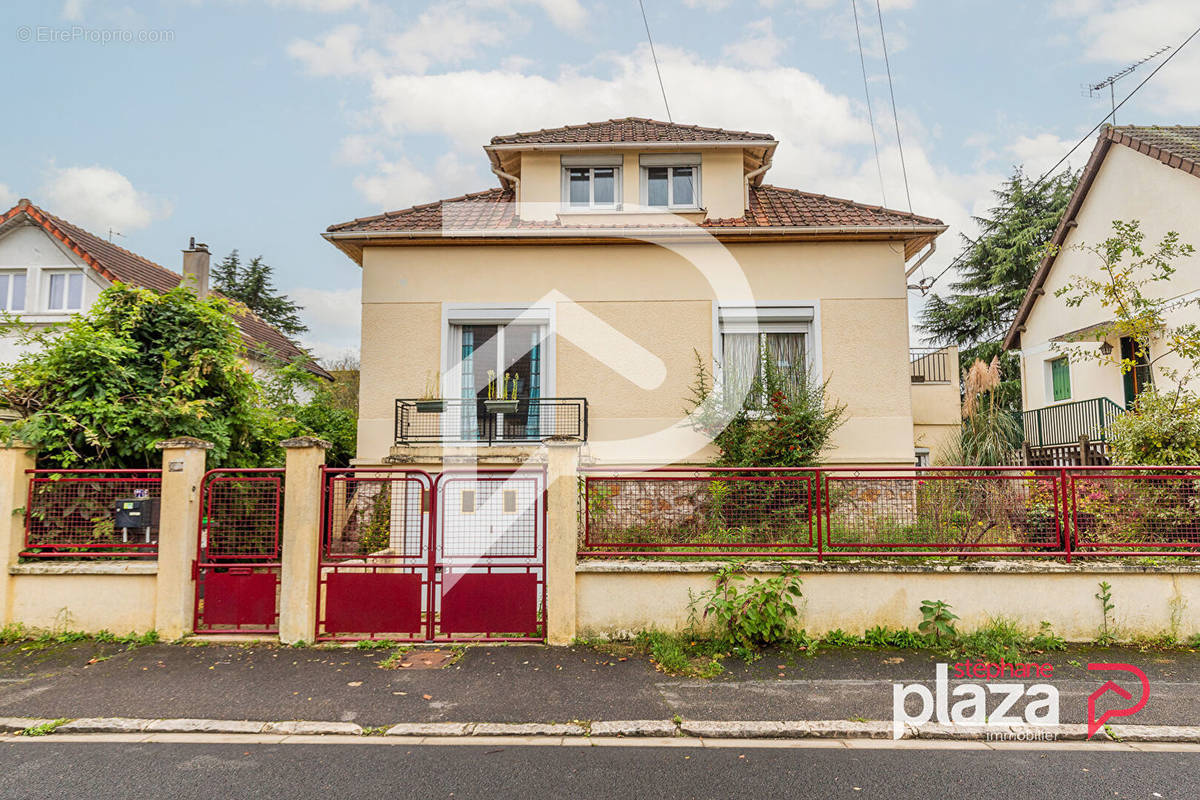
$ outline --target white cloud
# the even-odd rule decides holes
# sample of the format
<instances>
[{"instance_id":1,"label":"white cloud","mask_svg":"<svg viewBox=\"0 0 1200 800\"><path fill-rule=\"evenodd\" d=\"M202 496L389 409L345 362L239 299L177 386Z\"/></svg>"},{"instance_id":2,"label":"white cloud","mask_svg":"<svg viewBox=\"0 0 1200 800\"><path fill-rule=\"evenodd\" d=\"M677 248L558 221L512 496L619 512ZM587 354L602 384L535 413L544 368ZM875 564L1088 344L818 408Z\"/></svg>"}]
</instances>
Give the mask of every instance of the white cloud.
<instances>
[{"instance_id":1,"label":"white cloud","mask_svg":"<svg viewBox=\"0 0 1200 800\"><path fill-rule=\"evenodd\" d=\"M690 8L698 8L710 11L719 11L728 7L732 4L732 0L684 0L684 5Z\"/></svg>"},{"instance_id":2,"label":"white cloud","mask_svg":"<svg viewBox=\"0 0 1200 800\"><path fill-rule=\"evenodd\" d=\"M305 287L288 290L288 296L304 308L302 318L312 329L301 338L302 344L312 350L319 359L336 359L349 355L357 355L360 347L361 293L359 288L329 290Z\"/></svg>"},{"instance_id":3,"label":"white cloud","mask_svg":"<svg viewBox=\"0 0 1200 800\"><path fill-rule=\"evenodd\" d=\"M1166 45L1179 46L1186 34L1200 24L1200 9L1194 0L1086 1L1058 3L1054 10L1064 17L1078 19L1078 37L1087 60L1112 65L1113 71L1144 57ZM1194 41L1178 55L1137 95L1144 106L1182 117L1200 112L1200 95L1195 90L1195 76L1200 73L1200 43ZM1118 100L1130 91L1173 51L1169 51L1143 67L1117 85ZM1123 122L1152 122L1156 120L1130 120L1127 112Z\"/></svg>"},{"instance_id":4,"label":"white cloud","mask_svg":"<svg viewBox=\"0 0 1200 800\"><path fill-rule=\"evenodd\" d=\"M582 28L587 16L587 12L577 0L533 0L537 5L542 7L555 25L565 30L578 30Z\"/></svg>"},{"instance_id":5,"label":"white cloud","mask_svg":"<svg viewBox=\"0 0 1200 800\"><path fill-rule=\"evenodd\" d=\"M364 8L368 5L367 0L268 0L269 4L276 7L295 8L300 10L324 13L341 13L356 8Z\"/></svg>"},{"instance_id":6,"label":"white cloud","mask_svg":"<svg viewBox=\"0 0 1200 800\"><path fill-rule=\"evenodd\" d=\"M53 168L42 189L47 205L55 214L99 234L110 228L126 233L146 227L155 220L169 216L172 208L167 201L136 190L127 177L112 169L96 165L84 167Z\"/></svg>"},{"instance_id":7,"label":"white cloud","mask_svg":"<svg viewBox=\"0 0 1200 800\"><path fill-rule=\"evenodd\" d=\"M6 184L0 184L0 209L6 210L14 206L18 198L16 194Z\"/></svg>"},{"instance_id":8,"label":"white cloud","mask_svg":"<svg viewBox=\"0 0 1200 800\"><path fill-rule=\"evenodd\" d=\"M743 38L724 46L722 53L724 58L752 67L766 67L777 63L785 48L787 41L775 35L772 21L769 17L748 24L745 29L746 33Z\"/></svg>"},{"instance_id":9,"label":"white cloud","mask_svg":"<svg viewBox=\"0 0 1200 800\"><path fill-rule=\"evenodd\" d=\"M456 153L447 153L439 158L428 172L405 157L390 161L380 162L371 173L357 176L354 181L355 188L371 203L383 209L396 209L433 201L483 188L480 184L482 178L478 170L462 161Z\"/></svg>"}]
</instances>

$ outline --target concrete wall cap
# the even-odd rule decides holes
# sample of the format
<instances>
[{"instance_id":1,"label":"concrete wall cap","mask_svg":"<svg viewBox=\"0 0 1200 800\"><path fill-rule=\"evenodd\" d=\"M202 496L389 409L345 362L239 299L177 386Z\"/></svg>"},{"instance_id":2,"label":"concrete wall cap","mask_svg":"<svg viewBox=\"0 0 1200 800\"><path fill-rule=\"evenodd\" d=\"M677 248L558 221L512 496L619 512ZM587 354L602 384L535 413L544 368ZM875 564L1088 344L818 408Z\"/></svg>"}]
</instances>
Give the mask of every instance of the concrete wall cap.
<instances>
[{"instance_id":1,"label":"concrete wall cap","mask_svg":"<svg viewBox=\"0 0 1200 800\"><path fill-rule=\"evenodd\" d=\"M281 441L280 446L284 448L302 448L313 447L328 450L332 446L330 442L316 437L308 436L301 436Z\"/></svg>"},{"instance_id":2,"label":"concrete wall cap","mask_svg":"<svg viewBox=\"0 0 1200 800\"><path fill-rule=\"evenodd\" d=\"M160 450L175 449L200 449L207 450L214 447L213 443L194 437L184 436L158 442L155 447Z\"/></svg>"}]
</instances>

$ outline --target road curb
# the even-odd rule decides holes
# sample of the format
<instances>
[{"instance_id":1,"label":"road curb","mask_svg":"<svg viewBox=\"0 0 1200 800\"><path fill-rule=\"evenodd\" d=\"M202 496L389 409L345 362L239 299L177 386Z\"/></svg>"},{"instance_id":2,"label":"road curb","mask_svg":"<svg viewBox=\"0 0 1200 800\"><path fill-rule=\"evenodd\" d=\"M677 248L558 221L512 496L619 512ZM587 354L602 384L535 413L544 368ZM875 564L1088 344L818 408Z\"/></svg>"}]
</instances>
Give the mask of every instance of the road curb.
<instances>
[{"instance_id":1,"label":"road curb","mask_svg":"<svg viewBox=\"0 0 1200 800\"><path fill-rule=\"evenodd\" d=\"M602 721L561 723L461 722L404 722L369 732L389 736L451 738L496 737L630 738L643 737L687 737L706 739L894 739L892 723L884 721L811 720L784 721L673 720L606 720ZM361 725L349 722L296 720L280 721L226 720L194 718L159 719L104 717L73 719L54 728L53 733L75 734L154 733L191 733L336 736L357 737L369 734ZM1087 741L1087 725L1077 724L1050 726L958 726L929 723L904 728L901 739L972 741L1019 741L1024 742ZM1200 743L1200 726L1112 725L1096 733L1092 740L1134 743ZM0 733L17 734L54 722L49 719L0 717Z\"/></svg>"}]
</instances>

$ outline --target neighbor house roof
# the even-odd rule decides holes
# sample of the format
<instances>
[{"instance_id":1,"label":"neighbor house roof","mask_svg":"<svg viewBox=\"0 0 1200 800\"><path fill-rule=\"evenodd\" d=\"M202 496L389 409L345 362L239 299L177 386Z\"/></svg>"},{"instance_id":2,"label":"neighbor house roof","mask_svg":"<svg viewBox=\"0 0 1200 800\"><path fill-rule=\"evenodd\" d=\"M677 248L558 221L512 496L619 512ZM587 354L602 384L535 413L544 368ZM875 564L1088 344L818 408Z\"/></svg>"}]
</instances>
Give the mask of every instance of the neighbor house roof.
<instances>
[{"instance_id":1,"label":"neighbor house roof","mask_svg":"<svg viewBox=\"0 0 1200 800\"><path fill-rule=\"evenodd\" d=\"M182 275L116 245L54 215L24 200L0 216L0 227L23 217L39 226L108 280L145 288L164 293L178 286ZM323 378L332 378L327 372L312 360L311 356L278 330L246 308L235 317L248 350L268 353L285 361L302 360L309 371Z\"/></svg>"},{"instance_id":2,"label":"neighbor house roof","mask_svg":"<svg viewBox=\"0 0 1200 800\"><path fill-rule=\"evenodd\" d=\"M1098 137L1097 142L1050 242L1052 248L1042 261L1020 305L1002 344L1006 350L1020 345L1020 335L1036 301L1045 292L1044 286L1057 255L1072 227L1105 157L1113 144L1123 145L1159 161L1163 164L1200 178L1200 126L1106 126Z\"/></svg>"},{"instance_id":3,"label":"neighbor house roof","mask_svg":"<svg viewBox=\"0 0 1200 800\"><path fill-rule=\"evenodd\" d=\"M662 223L631 218L629 223L589 223L573 219L565 225L562 220L528 220L517 217L513 191L497 188L332 225L325 236L357 260L361 259L361 240L394 234L397 239L494 236L535 238L550 234L586 237L640 230L663 232L701 228L719 237L750 233L834 233L865 235L888 232L912 239L915 251L946 228L940 220L839 198L767 185L749 187L749 210L741 217L703 220L695 225L666 214Z\"/></svg>"},{"instance_id":4,"label":"neighbor house roof","mask_svg":"<svg viewBox=\"0 0 1200 800\"><path fill-rule=\"evenodd\" d=\"M588 123L492 137L491 145L541 144L626 143L674 143L751 142L766 143L775 141L773 135L658 121L646 118L626 117L599 122Z\"/></svg>"}]
</instances>

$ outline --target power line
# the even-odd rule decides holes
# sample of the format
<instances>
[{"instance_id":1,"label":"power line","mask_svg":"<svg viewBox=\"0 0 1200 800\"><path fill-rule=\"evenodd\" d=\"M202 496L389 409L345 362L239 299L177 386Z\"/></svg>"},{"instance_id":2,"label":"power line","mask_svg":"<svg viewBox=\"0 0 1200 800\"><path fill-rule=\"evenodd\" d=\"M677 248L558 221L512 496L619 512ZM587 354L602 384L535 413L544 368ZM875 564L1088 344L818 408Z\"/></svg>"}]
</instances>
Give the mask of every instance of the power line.
<instances>
[{"instance_id":1,"label":"power line","mask_svg":"<svg viewBox=\"0 0 1200 800\"><path fill-rule=\"evenodd\" d=\"M643 0L638 0L652 56L653 61L661 91L668 120L668 122L673 122L659 64L656 55L653 43Z\"/></svg>"},{"instance_id":2,"label":"power line","mask_svg":"<svg viewBox=\"0 0 1200 800\"><path fill-rule=\"evenodd\" d=\"M905 162L901 139L899 122L895 98L893 82L888 54L880 0L876 0L877 11L879 22L883 53L887 75L897 141L909 214L913 212Z\"/></svg>"},{"instance_id":3,"label":"power line","mask_svg":"<svg viewBox=\"0 0 1200 800\"><path fill-rule=\"evenodd\" d=\"M1120 102L1113 107L1111 115L1115 117L1115 112L1122 107L1200 33L1199 26L1177 47ZM1032 191L1037 188L1084 143L1101 128L1110 115L1106 115L1086 134L1057 162L1031 185L1027 191ZM955 257L935 278L921 281L920 287L922 294L926 293L933 285L951 269L958 265L966 256L965 252ZM988 226L979 234L980 238L988 233L999 224L998 221L990 221ZM1001 210L1001 214L1010 209Z\"/></svg>"},{"instance_id":4,"label":"power line","mask_svg":"<svg viewBox=\"0 0 1200 800\"><path fill-rule=\"evenodd\" d=\"M886 206L887 202L879 149L871 102L863 47L856 5L856 0L851 0L859 52L867 108L881 192L881 205Z\"/></svg>"}]
</instances>

